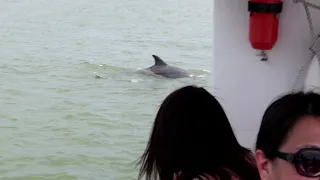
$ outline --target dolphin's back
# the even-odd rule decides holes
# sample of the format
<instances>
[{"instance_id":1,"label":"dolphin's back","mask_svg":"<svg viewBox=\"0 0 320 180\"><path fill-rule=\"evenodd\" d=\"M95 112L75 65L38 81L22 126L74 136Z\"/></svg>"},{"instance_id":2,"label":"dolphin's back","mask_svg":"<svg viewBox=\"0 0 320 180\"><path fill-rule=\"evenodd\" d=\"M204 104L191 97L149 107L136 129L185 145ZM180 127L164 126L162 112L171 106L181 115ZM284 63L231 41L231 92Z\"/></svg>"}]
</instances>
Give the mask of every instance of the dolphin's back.
<instances>
[{"instance_id":1,"label":"dolphin's back","mask_svg":"<svg viewBox=\"0 0 320 180\"><path fill-rule=\"evenodd\" d=\"M146 72L144 73L159 75L168 78L177 78L190 77L192 74L189 72L183 69L169 65L159 57L155 55L151 55L154 57L155 63L154 65L148 68L139 71L142 72Z\"/></svg>"},{"instance_id":2,"label":"dolphin's back","mask_svg":"<svg viewBox=\"0 0 320 180\"><path fill-rule=\"evenodd\" d=\"M169 78L176 78L189 77L191 74L187 71L183 69L180 68L167 65L164 65L160 66L154 66L150 67L150 69L154 74L163 76Z\"/></svg>"}]
</instances>

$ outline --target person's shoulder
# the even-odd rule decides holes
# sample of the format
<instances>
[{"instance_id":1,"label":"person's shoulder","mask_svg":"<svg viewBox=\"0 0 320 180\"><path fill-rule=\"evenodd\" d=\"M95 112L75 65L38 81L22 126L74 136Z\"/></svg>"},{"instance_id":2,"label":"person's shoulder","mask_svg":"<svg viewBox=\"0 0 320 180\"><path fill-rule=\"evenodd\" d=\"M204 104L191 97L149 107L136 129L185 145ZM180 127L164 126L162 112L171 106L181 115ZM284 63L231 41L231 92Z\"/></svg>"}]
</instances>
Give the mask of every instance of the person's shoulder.
<instances>
[{"instance_id":1,"label":"person's shoulder","mask_svg":"<svg viewBox=\"0 0 320 180\"><path fill-rule=\"evenodd\" d=\"M220 178L218 174L213 175L208 173L204 173L202 174L197 176L192 179L193 180L224 180ZM226 168L222 168L221 170L230 175L228 176L231 177L232 180L241 180L237 175L230 170ZM181 170L179 173L174 174L174 178L172 179L177 180L183 180L184 178L184 176Z\"/></svg>"},{"instance_id":2,"label":"person's shoulder","mask_svg":"<svg viewBox=\"0 0 320 180\"><path fill-rule=\"evenodd\" d=\"M204 174L200 175L193 179L194 180L223 180L219 178L220 177L209 175L211 174ZM241 180L239 178L235 176L231 176L232 180Z\"/></svg>"},{"instance_id":3,"label":"person's shoulder","mask_svg":"<svg viewBox=\"0 0 320 180\"><path fill-rule=\"evenodd\" d=\"M213 176L209 174L204 173L206 174L199 175L192 180L218 180L220 179L215 176Z\"/></svg>"}]
</instances>

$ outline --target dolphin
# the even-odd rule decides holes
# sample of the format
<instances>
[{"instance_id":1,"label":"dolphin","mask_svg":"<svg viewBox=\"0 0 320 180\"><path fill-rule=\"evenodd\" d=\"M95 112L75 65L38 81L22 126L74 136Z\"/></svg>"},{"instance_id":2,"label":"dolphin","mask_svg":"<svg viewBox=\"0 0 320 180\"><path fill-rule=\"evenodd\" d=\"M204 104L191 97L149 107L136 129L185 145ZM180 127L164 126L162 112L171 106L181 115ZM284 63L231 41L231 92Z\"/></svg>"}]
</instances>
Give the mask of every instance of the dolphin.
<instances>
[{"instance_id":1,"label":"dolphin","mask_svg":"<svg viewBox=\"0 0 320 180\"><path fill-rule=\"evenodd\" d=\"M152 74L174 79L177 78L189 77L193 76L191 73L183 69L169 65L166 63L159 57L155 55L152 55L155 61L155 64L152 66L141 70L141 72L146 72L144 73Z\"/></svg>"}]
</instances>

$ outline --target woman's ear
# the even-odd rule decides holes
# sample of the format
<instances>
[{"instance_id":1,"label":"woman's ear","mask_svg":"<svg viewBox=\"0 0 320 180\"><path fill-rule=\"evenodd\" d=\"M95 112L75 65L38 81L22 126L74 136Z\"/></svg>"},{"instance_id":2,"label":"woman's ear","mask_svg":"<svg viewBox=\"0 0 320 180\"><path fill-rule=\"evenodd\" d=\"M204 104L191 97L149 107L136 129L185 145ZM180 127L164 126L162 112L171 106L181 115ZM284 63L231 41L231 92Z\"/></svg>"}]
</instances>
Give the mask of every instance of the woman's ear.
<instances>
[{"instance_id":1,"label":"woman's ear","mask_svg":"<svg viewBox=\"0 0 320 180\"><path fill-rule=\"evenodd\" d=\"M260 150L257 150L255 153L255 158L258 170L259 170L259 172L261 180L267 180L271 175L272 171L271 164L270 160L266 158L264 152Z\"/></svg>"}]
</instances>

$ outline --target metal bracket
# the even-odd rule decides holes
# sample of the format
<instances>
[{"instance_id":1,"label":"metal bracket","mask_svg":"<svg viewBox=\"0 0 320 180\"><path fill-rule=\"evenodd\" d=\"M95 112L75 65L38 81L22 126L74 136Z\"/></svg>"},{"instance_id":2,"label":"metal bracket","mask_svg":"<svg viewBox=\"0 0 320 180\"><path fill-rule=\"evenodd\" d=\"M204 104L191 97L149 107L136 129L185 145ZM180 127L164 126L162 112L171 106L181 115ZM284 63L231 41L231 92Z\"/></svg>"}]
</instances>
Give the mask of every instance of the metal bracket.
<instances>
[{"instance_id":1,"label":"metal bracket","mask_svg":"<svg viewBox=\"0 0 320 180\"><path fill-rule=\"evenodd\" d=\"M265 51L261 51L261 52L257 54L257 56L262 57L261 60L262 61L268 61L268 57L266 52Z\"/></svg>"}]
</instances>

